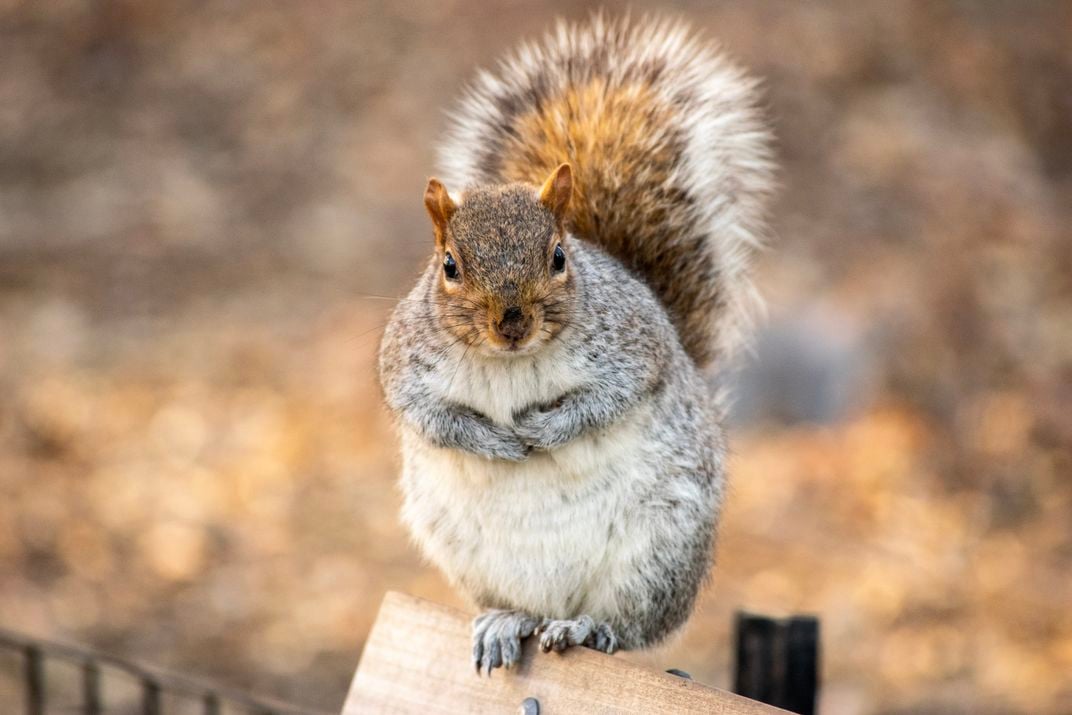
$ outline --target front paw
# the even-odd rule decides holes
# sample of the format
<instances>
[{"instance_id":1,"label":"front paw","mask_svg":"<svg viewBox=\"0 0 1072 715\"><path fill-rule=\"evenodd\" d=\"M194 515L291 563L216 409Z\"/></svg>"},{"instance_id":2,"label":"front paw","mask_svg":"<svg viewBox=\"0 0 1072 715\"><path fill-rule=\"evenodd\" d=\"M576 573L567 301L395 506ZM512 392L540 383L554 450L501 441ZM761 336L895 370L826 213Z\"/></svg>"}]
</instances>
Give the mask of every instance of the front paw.
<instances>
[{"instance_id":1,"label":"front paw","mask_svg":"<svg viewBox=\"0 0 1072 715\"><path fill-rule=\"evenodd\" d=\"M515 416L515 432L522 442L536 449L545 450L560 446L570 441L575 435L563 412L552 407L533 407Z\"/></svg>"},{"instance_id":2,"label":"front paw","mask_svg":"<svg viewBox=\"0 0 1072 715\"><path fill-rule=\"evenodd\" d=\"M493 610L485 613L475 619L473 625L473 645L472 658L478 676L482 669L490 675L493 669L501 666L509 668L521 658L521 643L523 639L531 636L540 624L540 620L522 612L515 611Z\"/></svg>"},{"instance_id":3,"label":"front paw","mask_svg":"<svg viewBox=\"0 0 1072 715\"><path fill-rule=\"evenodd\" d=\"M492 437L485 446L489 457L514 462L524 461L529 455L530 449L523 441L521 437L513 432L497 427Z\"/></svg>"},{"instance_id":4,"label":"front paw","mask_svg":"<svg viewBox=\"0 0 1072 715\"><path fill-rule=\"evenodd\" d=\"M545 652L555 651L560 652L571 646L583 645L612 655L617 649L617 639L610 626L605 623L597 623L589 616L583 615L576 619L562 620L545 620L537 630L541 650Z\"/></svg>"}]
</instances>

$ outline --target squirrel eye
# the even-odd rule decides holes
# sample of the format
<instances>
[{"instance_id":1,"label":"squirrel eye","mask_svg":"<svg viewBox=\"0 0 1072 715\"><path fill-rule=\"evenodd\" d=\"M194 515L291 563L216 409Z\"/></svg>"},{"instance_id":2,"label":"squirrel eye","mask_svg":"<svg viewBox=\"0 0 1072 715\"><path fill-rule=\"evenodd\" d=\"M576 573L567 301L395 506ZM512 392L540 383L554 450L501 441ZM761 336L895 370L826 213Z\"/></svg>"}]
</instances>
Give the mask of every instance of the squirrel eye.
<instances>
[{"instance_id":1,"label":"squirrel eye","mask_svg":"<svg viewBox=\"0 0 1072 715\"><path fill-rule=\"evenodd\" d=\"M451 253L446 252L443 265L446 278L452 280L456 280L458 276L457 264Z\"/></svg>"},{"instance_id":2,"label":"squirrel eye","mask_svg":"<svg viewBox=\"0 0 1072 715\"><path fill-rule=\"evenodd\" d=\"M556 272L560 272L564 270L566 257L560 243L554 249L552 265Z\"/></svg>"}]
</instances>

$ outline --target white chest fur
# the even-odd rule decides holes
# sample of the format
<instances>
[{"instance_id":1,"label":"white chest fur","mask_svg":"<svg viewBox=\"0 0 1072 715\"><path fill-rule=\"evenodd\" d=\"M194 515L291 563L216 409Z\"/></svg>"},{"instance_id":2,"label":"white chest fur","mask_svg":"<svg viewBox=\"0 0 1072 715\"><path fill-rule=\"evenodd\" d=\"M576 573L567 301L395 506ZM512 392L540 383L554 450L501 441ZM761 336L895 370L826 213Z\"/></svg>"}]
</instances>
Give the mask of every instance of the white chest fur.
<instances>
[{"instance_id":1,"label":"white chest fur","mask_svg":"<svg viewBox=\"0 0 1072 715\"><path fill-rule=\"evenodd\" d=\"M437 375L432 385L433 390L443 399L468 406L502 424L510 424L516 411L528 406L553 400L583 383L584 375L564 346L568 341L565 335L534 355L507 359L468 354L458 347L442 364L442 374Z\"/></svg>"},{"instance_id":2,"label":"white chest fur","mask_svg":"<svg viewBox=\"0 0 1072 715\"><path fill-rule=\"evenodd\" d=\"M494 461L456 450L436 448L408 429L403 430L405 462L402 482L405 502L402 516L425 553L459 587L479 602L524 609L540 615L563 617L582 612L604 619L614 611L613 583L631 554L642 548L647 536L635 529L623 528L635 506L635 496L656 474L645 453L643 436L652 420L649 406L641 403L611 427L580 438L552 452L535 453L522 463ZM516 409L553 399L580 383L568 362L539 359L497 364L465 361L451 383L452 397L507 425Z\"/></svg>"}]
</instances>

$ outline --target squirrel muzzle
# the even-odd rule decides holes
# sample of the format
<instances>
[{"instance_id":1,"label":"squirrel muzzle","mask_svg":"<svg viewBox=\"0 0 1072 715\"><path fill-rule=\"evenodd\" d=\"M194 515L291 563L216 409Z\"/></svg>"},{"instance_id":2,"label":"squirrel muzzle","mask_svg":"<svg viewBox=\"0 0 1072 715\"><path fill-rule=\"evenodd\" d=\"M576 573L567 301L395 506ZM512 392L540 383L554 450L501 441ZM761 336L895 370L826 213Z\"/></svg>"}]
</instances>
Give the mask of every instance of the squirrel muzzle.
<instances>
[{"instance_id":1,"label":"squirrel muzzle","mask_svg":"<svg viewBox=\"0 0 1072 715\"><path fill-rule=\"evenodd\" d=\"M497 319L493 319L490 332L494 341L502 347L513 350L523 346L532 334L533 320L521 307L511 306L504 309L501 316Z\"/></svg>"}]
</instances>

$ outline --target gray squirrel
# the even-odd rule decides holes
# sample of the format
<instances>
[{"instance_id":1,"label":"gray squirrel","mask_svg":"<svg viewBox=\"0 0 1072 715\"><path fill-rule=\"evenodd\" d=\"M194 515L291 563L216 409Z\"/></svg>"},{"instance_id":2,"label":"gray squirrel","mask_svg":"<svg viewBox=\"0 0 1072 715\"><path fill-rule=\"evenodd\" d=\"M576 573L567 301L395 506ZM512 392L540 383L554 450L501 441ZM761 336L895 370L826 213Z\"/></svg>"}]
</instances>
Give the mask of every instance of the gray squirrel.
<instances>
[{"instance_id":1,"label":"gray squirrel","mask_svg":"<svg viewBox=\"0 0 1072 715\"><path fill-rule=\"evenodd\" d=\"M396 306L382 340L378 367L387 405L397 418L402 446L403 519L422 552L484 612L474 621L472 658L478 673L518 662L524 638L536 637L543 652L581 645L609 653L655 645L686 622L708 573L725 487L724 398L711 393L703 368L726 365L746 337L757 300L748 265L765 232L765 209L773 180L769 134L757 106L756 83L676 21L610 21L598 15L581 24L561 24L540 43L524 45L493 73L480 74L459 107L440 157L447 186L431 178L424 199L434 234L434 254L414 289Z\"/></svg>"}]
</instances>

